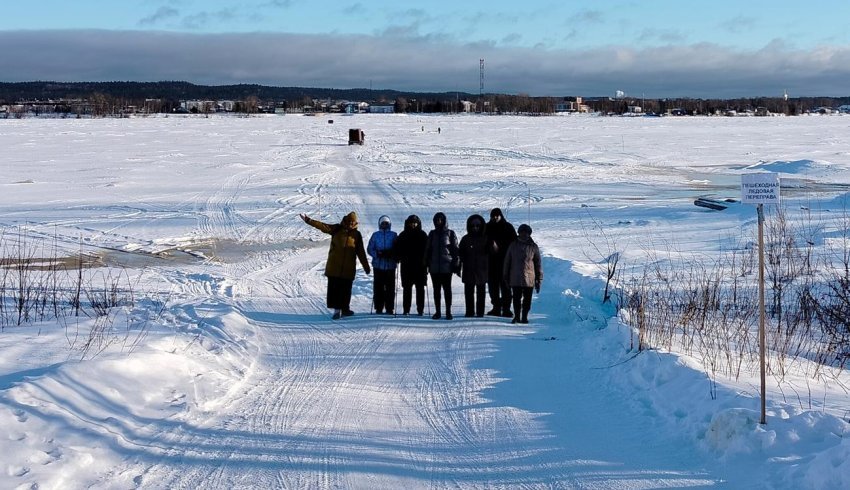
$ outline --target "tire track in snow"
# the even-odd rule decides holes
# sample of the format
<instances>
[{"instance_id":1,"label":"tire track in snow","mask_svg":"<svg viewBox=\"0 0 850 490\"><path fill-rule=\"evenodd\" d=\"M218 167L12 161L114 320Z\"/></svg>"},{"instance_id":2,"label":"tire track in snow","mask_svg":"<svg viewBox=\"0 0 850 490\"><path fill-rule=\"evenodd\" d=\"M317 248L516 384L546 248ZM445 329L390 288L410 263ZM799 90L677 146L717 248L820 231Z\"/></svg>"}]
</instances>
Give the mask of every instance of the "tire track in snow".
<instances>
[{"instance_id":1,"label":"tire track in snow","mask_svg":"<svg viewBox=\"0 0 850 490\"><path fill-rule=\"evenodd\" d=\"M221 187L208 198L200 210L202 218L199 227L202 235L208 237L224 238L237 240L241 237L239 225L251 223L242 217L235 209L234 203L238 198L240 193L250 180L250 175L246 177L245 172L229 177Z\"/></svg>"},{"instance_id":2,"label":"tire track in snow","mask_svg":"<svg viewBox=\"0 0 850 490\"><path fill-rule=\"evenodd\" d=\"M235 306L261 333L262 351L256 368L240 393L220 405L217 413L191 423L201 429L162 437L192 462L191 472L173 456L147 469L149 476L170 487L233 487L250 481L252 486L339 488L397 488L409 481L429 481L436 487L457 486L463 481L487 482L472 475L488 473L501 457L510 459L515 451L504 444L494 446L494 431L487 430L497 415L481 414L479 392L494 381L492 373L472 373L469 363L484 353L477 344L481 326L458 321L445 323L416 318L406 319L360 314L340 322L329 322L324 305L324 280L321 263L326 255L327 238L321 235L316 247L295 248L255 255L244 264L225 268L237 294L248 282L261 282L281 297L223 296L219 299ZM318 179L301 180L303 192L329 191L324 214L338 217L354 208L366 219L391 211L398 212L410 206L394 180L383 178L388 169L374 170L370 149L330 147L322 156L325 166ZM281 200L282 208L251 224L252 236L271 237L308 230L302 223L276 225L273 217L292 216L311 200L297 197ZM208 200L209 209L225 209L238 192L238 185L227 184ZM506 410L497 417L508 427L523 427L527 415ZM211 221L208 227L237 231L232 216L222 211L219 221ZM184 285L199 294L215 294L220 288ZM354 298L362 306L369 298Z\"/></svg>"}]
</instances>

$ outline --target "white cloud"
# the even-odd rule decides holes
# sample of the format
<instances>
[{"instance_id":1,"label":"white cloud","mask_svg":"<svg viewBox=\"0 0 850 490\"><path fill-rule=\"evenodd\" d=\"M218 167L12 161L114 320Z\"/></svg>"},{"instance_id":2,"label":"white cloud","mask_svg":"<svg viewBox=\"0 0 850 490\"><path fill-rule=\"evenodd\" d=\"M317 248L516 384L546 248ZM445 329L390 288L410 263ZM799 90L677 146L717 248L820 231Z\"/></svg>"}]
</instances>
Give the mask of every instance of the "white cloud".
<instances>
[{"instance_id":1,"label":"white cloud","mask_svg":"<svg viewBox=\"0 0 850 490\"><path fill-rule=\"evenodd\" d=\"M179 16L179 11L173 7L164 6L159 8L156 12L140 20L138 25L145 26L156 25L165 20Z\"/></svg>"},{"instance_id":2,"label":"white cloud","mask_svg":"<svg viewBox=\"0 0 850 490\"><path fill-rule=\"evenodd\" d=\"M580 11L568 19L569 25L578 24L603 24L606 20L605 14L599 10L590 10L588 9Z\"/></svg>"},{"instance_id":3,"label":"white cloud","mask_svg":"<svg viewBox=\"0 0 850 490\"><path fill-rule=\"evenodd\" d=\"M0 50L0 66L11 67L4 71L3 81L55 80L59 81L154 80L183 80L204 84L256 83L280 86L306 86L347 88L368 86L370 79L376 88L423 91L478 91L478 59L487 58L486 91L546 95L605 95L619 89L654 97L731 97L781 94L786 88L796 95L848 95L846 80L850 79L850 48L843 46L824 46L809 50L794 49L778 41L754 51L728 48L709 43L646 48L615 46L583 50L562 50L502 47L494 43L457 44L444 39L390 36L301 35L264 33L242 34L194 34L139 31L0 31L0 45L12 48Z\"/></svg>"},{"instance_id":4,"label":"white cloud","mask_svg":"<svg viewBox=\"0 0 850 490\"><path fill-rule=\"evenodd\" d=\"M734 18L729 19L719 24L720 29L733 34L739 34L755 28L758 21L752 17L738 16Z\"/></svg>"}]
</instances>

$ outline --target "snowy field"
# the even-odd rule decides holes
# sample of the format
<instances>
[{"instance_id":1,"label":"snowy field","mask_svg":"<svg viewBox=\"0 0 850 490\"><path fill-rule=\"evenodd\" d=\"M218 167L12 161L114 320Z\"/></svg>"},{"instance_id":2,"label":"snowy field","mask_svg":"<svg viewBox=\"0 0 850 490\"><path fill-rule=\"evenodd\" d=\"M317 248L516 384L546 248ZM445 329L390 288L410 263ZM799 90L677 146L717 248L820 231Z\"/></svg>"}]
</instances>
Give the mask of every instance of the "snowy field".
<instances>
[{"instance_id":1,"label":"snowy field","mask_svg":"<svg viewBox=\"0 0 850 490\"><path fill-rule=\"evenodd\" d=\"M4 328L0 340L0 488L548 488L633 489L697 487L748 488L850 488L850 376L790 383L809 393L799 397L770 382L767 426L758 425L758 375L751 371L737 380L722 379L714 400L707 375L696 359L660 350L630 352L628 331L601 300L604 281L599 263L609 238L632 266L654 245L709 256L736 238L755 233L756 209L739 204L719 213L692 205L696 196L740 197L740 174L760 170L781 172L785 205L828 217L845 212L850 192L850 117L692 118L515 117L358 115L329 117L201 117L106 120L0 120L0 221L6 242L47 243L63 257L83 253L121 273L133 290L135 306L113 315L110 341L87 351L77 339L96 325L86 316ZM461 237L467 216L500 207L513 224L529 223L544 256L544 284L533 304L528 326L497 318L463 319L462 284L454 277L454 321L370 315L371 279L360 270L354 284L353 317L333 322L324 304L328 238L298 219L299 212L331 223L356 210L365 239L376 229L379 215L389 214L398 232L407 215L419 214L427 231L434 213L441 210ZM366 132L365 146L347 146L347 130L358 126Z\"/></svg>"}]
</instances>

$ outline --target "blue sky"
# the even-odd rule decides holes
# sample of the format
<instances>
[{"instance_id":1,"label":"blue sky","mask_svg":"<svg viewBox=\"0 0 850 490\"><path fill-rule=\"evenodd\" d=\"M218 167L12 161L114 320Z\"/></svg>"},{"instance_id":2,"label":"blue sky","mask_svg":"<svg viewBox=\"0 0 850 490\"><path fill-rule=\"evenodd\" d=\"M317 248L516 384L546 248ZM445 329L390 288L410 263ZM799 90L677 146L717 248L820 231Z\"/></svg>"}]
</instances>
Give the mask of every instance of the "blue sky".
<instances>
[{"instance_id":1,"label":"blue sky","mask_svg":"<svg viewBox=\"0 0 850 490\"><path fill-rule=\"evenodd\" d=\"M736 96L775 95L785 90L798 95L849 95L850 30L844 25L850 17L850 2L834 0L791 1L737 0L694 1L674 0L614 1L599 0L451 1L212 0L6 0L0 18L0 50L0 66L15 67L0 73L0 80L178 79L207 84L252 83L283 85L387 88L430 91L478 91L478 58L486 58L485 90L540 95L604 95L616 90L651 96Z\"/></svg>"}]
</instances>

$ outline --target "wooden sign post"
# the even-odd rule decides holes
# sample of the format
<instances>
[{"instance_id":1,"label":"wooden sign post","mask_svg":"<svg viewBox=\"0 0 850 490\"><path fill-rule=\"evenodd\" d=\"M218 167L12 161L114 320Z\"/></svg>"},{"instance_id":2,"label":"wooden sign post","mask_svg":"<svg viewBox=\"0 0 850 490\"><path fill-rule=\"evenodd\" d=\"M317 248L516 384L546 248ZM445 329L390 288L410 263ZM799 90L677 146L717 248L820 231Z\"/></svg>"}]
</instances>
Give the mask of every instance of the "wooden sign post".
<instances>
[{"instance_id":1,"label":"wooden sign post","mask_svg":"<svg viewBox=\"0 0 850 490\"><path fill-rule=\"evenodd\" d=\"M766 346L764 268L764 213L763 208L764 204L779 204L780 192L780 186L779 173L755 173L742 175L742 203L757 204L758 224L758 238L759 272L758 276L759 296L759 335L761 402L760 424L766 424Z\"/></svg>"}]
</instances>

